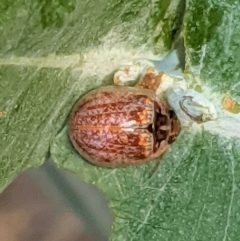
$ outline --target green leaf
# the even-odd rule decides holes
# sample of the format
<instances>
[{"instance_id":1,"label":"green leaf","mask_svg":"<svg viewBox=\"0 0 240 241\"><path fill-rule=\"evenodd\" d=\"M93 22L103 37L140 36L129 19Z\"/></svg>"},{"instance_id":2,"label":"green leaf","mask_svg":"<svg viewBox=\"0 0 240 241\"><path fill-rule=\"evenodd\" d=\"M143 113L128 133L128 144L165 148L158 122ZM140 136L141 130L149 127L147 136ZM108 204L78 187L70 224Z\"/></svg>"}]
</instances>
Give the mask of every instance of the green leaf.
<instances>
[{"instance_id":1,"label":"green leaf","mask_svg":"<svg viewBox=\"0 0 240 241\"><path fill-rule=\"evenodd\" d=\"M149 174L155 164L154 161L142 166L116 169L112 170L92 166L77 155L68 140L65 128L57 137L51 148L52 157L60 168L70 170L86 181L95 185L106 194L115 219L111 241L126 240L211 240L215 237L226 240L230 237L238 237L240 232L237 227L239 223L239 217L237 213L240 194L237 190L239 181L240 169L237 161L240 157L239 140L232 140L231 144L228 140L220 140L218 136L207 133L195 133L195 135L190 131L184 130L179 139L172 147L171 151L164 156L160 166L150 179Z\"/></svg>"},{"instance_id":2,"label":"green leaf","mask_svg":"<svg viewBox=\"0 0 240 241\"><path fill-rule=\"evenodd\" d=\"M49 147L55 136L63 127L71 107L78 97L86 91L103 84L109 83L113 72L119 65L123 58L128 59L141 56L145 51L142 47L142 43L147 49L151 48L151 32L154 27L152 20L153 12L155 5L149 6L150 1L100 1L93 0L81 3L74 0L66 2L61 0L45 1L3 1L0 6L0 27L1 31L0 46L0 132L1 139L0 148L1 163L0 176L0 192L21 172L29 167L41 165L48 154Z\"/></svg>"},{"instance_id":3,"label":"green leaf","mask_svg":"<svg viewBox=\"0 0 240 241\"><path fill-rule=\"evenodd\" d=\"M203 85L207 85L214 89L214 92L218 92L222 94L229 94L240 100L239 73L239 62L240 50L239 46L240 42L240 28L239 24L240 20L239 6L240 6L239 2L233 1L215 1L211 4L207 1L201 0L197 2L190 0L185 20L185 28L184 28L187 51L187 61L190 69L196 74L196 73L200 74L201 81Z\"/></svg>"},{"instance_id":4,"label":"green leaf","mask_svg":"<svg viewBox=\"0 0 240 241\"><path fill-rule=\"evenodd\" d=\"M95 185L106 194L114 216L114 222L111 241L130 240L194 240L236 240L239 236L239 195L240 123L239 115L229 114L221 108L221 99L225 94L229 94L239 101L238 69L239 41L240 4L235 1L188 1L184 24L183 34L186 41L187 65L193 86L200 85L203 92L216 106L220 116L216 122L206 123L200 128L194 125L184 128L178 139L172 146L171 151L164 156L159 167L150 179L149 174L155 165L155 161L139 166L111 170L92 166L76 154L69 142L66 133L65 123L74 102L88 90L111 83L113 71L118 68L121 61L142 57L148 57L150 52L164 54L171 46L174 31L180 31L182 12L177 12L184 1L177 0L167 1L134 0L126 1L67 1L58 0L48 1L10 1L2 0L0 7L0 84L0 154L1 158L0 179L0 191L7 187L18 174L30 167L42 165L50 149L51 157L58 167L72 171L85 181Z\"/></svg>"}]
</instances>

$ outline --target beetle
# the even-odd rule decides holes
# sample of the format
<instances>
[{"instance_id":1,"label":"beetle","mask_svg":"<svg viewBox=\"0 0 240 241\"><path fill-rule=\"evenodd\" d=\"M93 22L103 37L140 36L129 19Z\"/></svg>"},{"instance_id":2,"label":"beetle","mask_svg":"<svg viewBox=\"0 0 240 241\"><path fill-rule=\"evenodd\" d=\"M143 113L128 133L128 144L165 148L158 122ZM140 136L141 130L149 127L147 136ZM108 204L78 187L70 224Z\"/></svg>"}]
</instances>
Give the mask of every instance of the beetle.
<instances>
[{"instance_id":1,"label":"beetle","mask_svg":"<svg viewBox=\"0 0 240 241\"><path fill-rule=\"evenodd\" d=\"M181 130L181 124L173 110L171 110L167 103L159 97L150 89L139 88L135 87L111 85L100 87L89 92L80 98L76 103L72 109L68 123L68 134L71 142L78 153L91 163L98 166L111 168L122 167L146 163L151 160L161 156L168 150L170 145L175 141Z\"/></svg>"}]
</instances>

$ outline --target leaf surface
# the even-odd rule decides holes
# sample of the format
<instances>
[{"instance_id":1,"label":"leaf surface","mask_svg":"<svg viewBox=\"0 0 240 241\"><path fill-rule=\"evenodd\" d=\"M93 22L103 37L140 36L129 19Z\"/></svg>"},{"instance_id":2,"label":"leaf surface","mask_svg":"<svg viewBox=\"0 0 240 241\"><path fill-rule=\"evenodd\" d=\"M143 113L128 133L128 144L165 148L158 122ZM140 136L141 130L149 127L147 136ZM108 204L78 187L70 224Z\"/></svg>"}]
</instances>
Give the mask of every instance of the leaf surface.
<instances>
[{"instance_id":1,"label":"leaf surface","mask_svg":"<svg viewBox=\"0 0 240 241\"><path fill-rule=\"evenodd\" d=\"M177 10L179 1L93 1L82 2L71 0L66 4L62 1L19 1L3 1L0 7L0 28L3 34L0 39L0 131L1 140L0 145L1 167L0 184L1 192L20 173L30 167L41 165L49 151L53 160L59 167L72 171L85 181L95 185L106 194L114 216L114 222L111 240L115 241L132 240L196 240L236 240L239 235L239 199L240 119L239 114L231 114L223 110L221 100L227 94L239 101L239 43L240 4L235 1L217 1L213 2L199 1L190 1L187 6L183 31L186 42L187 68L193 88L201 87L201 92L215 104L219 114L219 120L205 124L200 128L194 125L184 128L179 138L172 146L171 151L164 156L159 167L152 177L147 178L154 165L154 161L142 166L111 170L94 167L83 160L72 148L66 134L65 122L74 102L87 91L98 86L111 83L113 71L118 68L122 60L130 60L141 57L147 57L151 52L164 54L172 44L171 25L179 18Z\"/></svg>"}]
</instances>

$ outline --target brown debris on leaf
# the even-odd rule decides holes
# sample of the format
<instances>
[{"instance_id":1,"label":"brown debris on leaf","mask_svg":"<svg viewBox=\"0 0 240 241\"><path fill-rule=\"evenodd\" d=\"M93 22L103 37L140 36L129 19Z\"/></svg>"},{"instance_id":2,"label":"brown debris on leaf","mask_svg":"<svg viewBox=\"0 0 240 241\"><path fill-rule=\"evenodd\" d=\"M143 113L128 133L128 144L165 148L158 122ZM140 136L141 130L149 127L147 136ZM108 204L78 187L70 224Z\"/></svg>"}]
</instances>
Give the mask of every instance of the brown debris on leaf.
<instances>
[{"instance_id":1,"label":"brown debris on leaf","mask_svg":"<svg viewBox=\"0 0 240 241\"><path fill-rule=\"evenodd\" d=\"M236 114L240 113L240 104L239 104L230 97L229 96L225 96L222 101L222 105L225 110L234 114Z\"/></svg>"},{"instance_id":2,"label":"brown debris on leaf","mask_svg":"<svg viewBox=\"0 0 240 241\"><path fill-rule=\"evenodd\" d=\"M0 111L0 118L2 118L6 117L7 113L7 111L5 109L4 111Z\"/></svg>"},{"instance_id":3,"label":"brown debris on leaf","mask_svg":"<svg viewBox=\"0 0 240 241\"><path fill-rule=\"evenodd\" d=\"M150 89L154 91L157 95L160 95L170 87L171 87L173 83L173 79L167 75L163 72L159 72L157 71L152 67L148 67L146 70L146 71L136 86L137 87L143 88L146 89Z\"/></svg>"},{"instance_id":4,"label":"brown debris on leaf","mask_svg":"<svg viewBox=\"0 0 240 241\"><path fill-rule=\"evenodd\" d=\"M148 67L145 73L139 82L139 83L135 86L147 89L152 89L155 93L161 83L162 80L161 79L164 74L163 72L158 72L152 67Z\"/></svg>"}]
</instances>

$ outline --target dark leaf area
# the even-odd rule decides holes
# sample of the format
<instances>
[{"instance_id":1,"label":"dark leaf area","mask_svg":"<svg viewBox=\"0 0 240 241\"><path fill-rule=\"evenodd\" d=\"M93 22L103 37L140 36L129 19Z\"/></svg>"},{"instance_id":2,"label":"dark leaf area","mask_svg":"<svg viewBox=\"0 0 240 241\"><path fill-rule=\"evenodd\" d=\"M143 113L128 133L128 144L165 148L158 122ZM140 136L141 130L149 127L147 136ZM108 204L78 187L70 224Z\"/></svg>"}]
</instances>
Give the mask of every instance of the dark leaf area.
<instances>
[{"instance_id":1,"label":"dark leaf area","mask_svg":"<svg viewBox=\"0 0 240 241\"><path fill-rule=\"evenodd\" d=\"M238 98L240 94L239 79L239 71L238 62L240 51L238 46L240 42L239 33L240 26L239 28L240 15L238 10L239 6L239 3L232 1L224 2L216 1L211 4L205 1L201 1L197 3L191 1L189 5L189 9L186 15L185 30L187 53L188 51L188 58L189 68L198 66L202 82L205 83L218 91L222 94L227 93Z\"/></svg>"}]
</instances>

